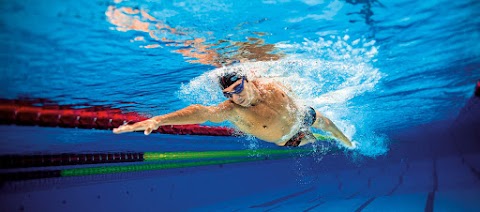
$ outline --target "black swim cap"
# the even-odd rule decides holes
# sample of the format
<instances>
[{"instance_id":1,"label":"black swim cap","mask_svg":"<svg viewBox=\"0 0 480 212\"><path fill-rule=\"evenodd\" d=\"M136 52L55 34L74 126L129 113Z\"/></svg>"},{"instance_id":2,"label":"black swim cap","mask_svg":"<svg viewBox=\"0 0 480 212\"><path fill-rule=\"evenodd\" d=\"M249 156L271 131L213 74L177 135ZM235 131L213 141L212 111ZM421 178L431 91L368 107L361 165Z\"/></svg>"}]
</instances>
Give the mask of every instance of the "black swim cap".
<instances>
[{"instance_id":1,"label":"black swim cap","mask_svg":"<svg viewBox=\"0 0 480 212\"><path fill-rule=\"evenodd\" d=\"M230 86L236 82L237 81L241 79L245 76L243 76L235 72L231 72L233 73L226 73L222 76L219 77L220 88L224 89Z\"/></svg>"}]
</instances>

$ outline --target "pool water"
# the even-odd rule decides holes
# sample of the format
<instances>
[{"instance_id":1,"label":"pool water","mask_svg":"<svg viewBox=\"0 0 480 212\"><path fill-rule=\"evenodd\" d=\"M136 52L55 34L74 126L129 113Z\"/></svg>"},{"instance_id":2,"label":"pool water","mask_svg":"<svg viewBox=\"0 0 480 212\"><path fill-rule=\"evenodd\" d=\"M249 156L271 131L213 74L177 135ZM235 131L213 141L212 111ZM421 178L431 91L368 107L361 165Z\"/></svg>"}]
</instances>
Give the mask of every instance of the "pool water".
<instances>
[{"instance_id":1,"label":"pool water","mask_svg":"<svg viewBox=\"0 0 480 212\"><path fill-rule=\"evenodd\" d=\"M247 210L276 211L478 211L480 191L479 98L473 95L476 81L480 79L480 2L471 0L451 1L330 1L320 0L286 1L269 0L247 1L121 1L20 1L0 1L2 12L0 22L1 100L36 101L44 105L62 105L74 108L105 107L138 113L149 117L174 111L192 104L215 105L225 100L212 77L216 72L241 68L253 77L266 77L278 80L292 88L294 96L300 103L313 106L335 122L348 137L360 144L358 150L348 151L332 143L319 152L314 145L303 148L317 151L312 155L292 155L285 157L160 170L26 180L2 181L0 200L4 211L25 210L115 210L178 211L191 210L220 211ZM138 133L115 135L108 130L6 125L0 126L0 155L12 155L115 152L167 152L283 149L248 136L233 137L153 134L149 136ZM8 170L2 167L1 174L26 171L30 169ZM233 126L228 123L205 123L209 126ZM57 168L47 167L31 169L43 171Z\"/></svg>"}]
</instances>

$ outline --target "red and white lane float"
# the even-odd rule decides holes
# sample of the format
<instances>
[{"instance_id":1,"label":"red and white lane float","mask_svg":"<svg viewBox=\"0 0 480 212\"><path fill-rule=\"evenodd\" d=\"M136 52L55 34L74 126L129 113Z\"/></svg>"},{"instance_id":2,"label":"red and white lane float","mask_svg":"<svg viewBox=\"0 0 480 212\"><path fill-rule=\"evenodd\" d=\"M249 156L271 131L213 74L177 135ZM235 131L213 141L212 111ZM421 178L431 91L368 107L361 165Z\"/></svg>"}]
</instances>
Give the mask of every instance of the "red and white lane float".
<instances>
[{"instance_id":1,"label":"red and white lane float","mask_svg":"<svg viewBox=\"0 0 480 212\"><path fill-rule=\"evenodd\" d=\"M70 128L101 129L110 130L126 123L135 123L149 118L133 112L123 112L119 109L100 106L95 106L78 109L71 106L54 105L50 104L44 104L39 100L10 100L0 99L0 124L9 124L33 126L58 127ZM233 135L234 129L223 127L215 127L196 125L174 125L172 126L161 126L154 132L167 134L190 135L229 136Z\"/></svg>"}]
</instances>

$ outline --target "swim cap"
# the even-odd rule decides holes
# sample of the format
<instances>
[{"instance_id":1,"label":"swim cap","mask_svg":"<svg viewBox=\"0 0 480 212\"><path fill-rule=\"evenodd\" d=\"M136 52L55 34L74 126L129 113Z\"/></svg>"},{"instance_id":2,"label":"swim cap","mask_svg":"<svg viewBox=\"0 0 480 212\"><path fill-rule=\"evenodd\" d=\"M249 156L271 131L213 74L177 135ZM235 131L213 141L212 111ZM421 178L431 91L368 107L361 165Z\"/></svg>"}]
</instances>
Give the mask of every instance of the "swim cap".
<instances>
[{"instance_id":1,"label":"swim cap","mask_svg":"<svg viewBox=\"0 0 480 212\"><path fill-rule=\"evenodd\" d=\"M243 77L245 76L240 75L235 72L231 72L233 73L226 73L222 76L219 77L219 80L220 86L223 90L224 89L230 86Z\"/></svg>"}]
</instances>

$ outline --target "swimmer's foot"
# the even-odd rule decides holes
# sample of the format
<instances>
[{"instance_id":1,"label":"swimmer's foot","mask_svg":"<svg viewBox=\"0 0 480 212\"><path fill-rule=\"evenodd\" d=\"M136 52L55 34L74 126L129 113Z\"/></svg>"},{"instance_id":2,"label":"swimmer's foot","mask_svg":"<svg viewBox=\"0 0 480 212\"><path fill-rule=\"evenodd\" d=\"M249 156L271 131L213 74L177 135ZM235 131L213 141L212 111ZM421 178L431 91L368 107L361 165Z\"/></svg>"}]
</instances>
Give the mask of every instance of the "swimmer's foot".
<instances>
[{"instance_id":1,"label":"swimmer's foot","mask_svg":"<svg viewBox=\"0 0 480 212\"><path fill-rule=\"evenodd\" d=\"M347 146L345 145L346 148L350 150L353 150L358 148L359 144L358 142L354 141L352 141L351 144L351 146Z\"/></svg>"}]
</instances>

